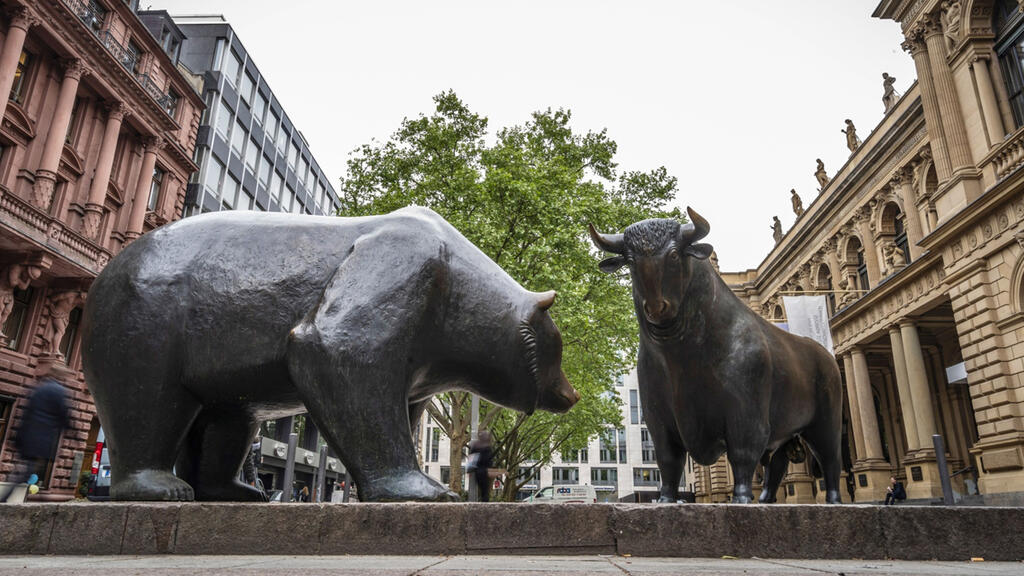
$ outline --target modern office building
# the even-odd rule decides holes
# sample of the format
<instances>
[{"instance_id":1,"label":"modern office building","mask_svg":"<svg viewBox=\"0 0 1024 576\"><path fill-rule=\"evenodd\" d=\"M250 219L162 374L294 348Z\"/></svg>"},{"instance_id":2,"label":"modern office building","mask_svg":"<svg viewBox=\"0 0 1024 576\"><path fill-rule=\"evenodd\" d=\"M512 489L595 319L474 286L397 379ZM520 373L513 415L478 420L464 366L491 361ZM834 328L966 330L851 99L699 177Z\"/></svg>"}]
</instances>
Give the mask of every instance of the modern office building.
<instances>
[{"instance_id":1,"label":"modern office building","mask_svg":"<svg viewBox=\"0 0 1024 576\"><path fill-rule=\"evenodd\" d=\"M165 11L146 11L139 15L158 39L179 29L187 39L180 48L181 60L200 79L206 108L198 128L195 161L200 168L191 180L185 206L185 216L206 212L228 209L292 212L298 214L334 214L339 206L334 188L317 163L299 129L295 127L231 25L221 16L169 16Z\"/></svg>"},{"instance_id":2,"label":"modern office building","mask_svg":"<svg viewBox=\"0 0 1024 576\"><path fill-rule=\"evenodd\" d=\"M136 16L136 0L53 0L44 2L5 0L0 1L0 95L0 165L0 461L0 480L10 475L16 457L13 439L27 399L41 376L56 375L70 390L71 423L56 444L39 482L41 490L35 499L58 500L71 498L82 470L88 471L99 426L92 399L83 381L79 348L79 318L91 283L112 257L143 233L180 217L190 175L197 169L192 159L203 101L179 68L178 54L170 38L155 39Z\"/></svg>"},{"instance_id":3,"label":"modern office building","mask_svg":"<svg viewBox=\"0 0 1024 576\"><path fill-rule=\"evenodd\" d=\"M616 381L616 391L622 401L622 428L610 429L604 438L593 438L585 449L555 455L553 463L534 469L516 498L521 499L544 487L562 485L593 485L600 502L649 502L658 498L661 477L655 459L654 446L644 422L637 385L637 375L635 370ZM448 439L443 431L426 413L420 423L419 450L424 473L445 484L449 482L451 470ZM688 462L680 482L680 490L693 492L693 485L686 483L693 464ZM468 476L462 485L467 486Z\"/></svg>"},{"instance_id":4,"label":"modern office building","mask_svg":"<svg viewBox=\"0 0 1024 576\"><path fill-rule=\"evenodd\" d=\"M874 502L882 501L891 474L903 481L910 499L929 500L941 496L940 474L950 474L955 492L969 502L1024 504L1024 166L1024 15L1018 0L882 0L872 16L898 22L905 36L902 47L915 64L918 78L832 178L776 245L766 236L767 258L755 269L722 276L752 308L771 320L785 317L781 293L822 291L832 298L831 332L845 383L845 501ZM725 501L731 493L731 477L726 460L698 469L693 480L702 501ZM785 482L784 502L814 502L823 496L806 463L792 466ZM948 469L940 470L932 438L938 433L944 440ZM843 146L839 139L822 146Z\"/></svg>"}]
</instances>

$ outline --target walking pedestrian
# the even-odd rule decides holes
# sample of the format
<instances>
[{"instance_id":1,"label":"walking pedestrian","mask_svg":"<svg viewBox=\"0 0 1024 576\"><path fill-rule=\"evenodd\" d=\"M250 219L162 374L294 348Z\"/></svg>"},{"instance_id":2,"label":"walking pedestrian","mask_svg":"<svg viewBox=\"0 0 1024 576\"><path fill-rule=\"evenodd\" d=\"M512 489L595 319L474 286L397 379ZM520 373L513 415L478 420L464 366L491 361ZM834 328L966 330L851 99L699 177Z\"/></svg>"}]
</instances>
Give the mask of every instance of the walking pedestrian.
<instances>
[{"instance_id":1,"label":"walking pedestrian","mask_svg":"<svg viewBox=\"0 0 1024 576\"><path fill-rule=\"evenodd\" d=\"M20 457L7 480L10 484L0 496L0 502L6 502L16 486L25 482L32 477L41 478L45 472L47 461L54 456L56 444L64 428L68 427L69 417L65 388L52 377L47 376L42 378L36 388L29 397L21 419L14 445Z\"/></svg>"}]
</instances>

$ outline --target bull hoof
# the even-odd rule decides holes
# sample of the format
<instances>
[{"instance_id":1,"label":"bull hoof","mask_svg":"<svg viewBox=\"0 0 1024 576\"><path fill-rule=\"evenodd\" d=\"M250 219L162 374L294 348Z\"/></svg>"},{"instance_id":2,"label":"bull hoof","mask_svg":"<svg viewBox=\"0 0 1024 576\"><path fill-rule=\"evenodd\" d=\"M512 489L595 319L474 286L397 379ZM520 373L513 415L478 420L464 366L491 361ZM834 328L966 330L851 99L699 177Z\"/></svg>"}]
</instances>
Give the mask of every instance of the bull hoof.
<instances>
[{"instance_id":1,"label":"bull hoof","mask_svg":"<svg viewBox=\"0 0 1024 576\"><path fill-rule=\"evenodd\" d=\"M681 503L682 501L676 498L672 498L667 496L660 496L656 501L656 503Z\"/></svg>"},{"instance_id":2,"label":"bull hoof","mask_svg":"<svg viewBox=\"0 0 1024 576\"><path fill-rule=\"evenodd\" d=\"M741 504L748 504L752 502L752 498L748 496L744 495L735 495L732 500L732 503Z\"/></svg>"},{"instance_id":3,"label":"bull hoof","mask_svg":"<svg viewBox=\"0 0 1024 576\"><path fill-rule=\"evenodd\" d=\"M115 478L110 490L110 496L112 500L125 501L193 501L195 497L192 487L187 483L168 472L149 470L143 470L119 479Z\"/></svg>"}]
</instances>

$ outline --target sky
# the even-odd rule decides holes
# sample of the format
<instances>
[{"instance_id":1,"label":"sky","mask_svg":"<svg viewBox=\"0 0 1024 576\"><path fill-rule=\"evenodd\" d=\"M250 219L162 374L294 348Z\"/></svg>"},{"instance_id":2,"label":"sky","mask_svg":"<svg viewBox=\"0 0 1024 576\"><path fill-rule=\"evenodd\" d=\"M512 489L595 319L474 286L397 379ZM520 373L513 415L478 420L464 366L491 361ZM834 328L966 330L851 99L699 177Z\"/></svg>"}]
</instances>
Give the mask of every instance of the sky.
<instances>
[{"instance_id":1,"label":"sky","mask_svg":"<svg viewBox=\"0 0 1024 576\"><path fill-rule=\"evenodd\" d=\"M723 272L756 268L772 247L771 217L778 214L786 231L795 220L788 191L794 187L808 207L816 194L815 159L820 157L832 176L850 156L842 132L846 117L853 120L863 140L883 118L882 71L894 76L901 93L915 81L912 58L899 47L903 39L897 22L871 18L879 0L734 0L729 2L565 0L472 1L434 0L311 1L225 0L141 0L141 6L177 14L224 14L295 125L303 132L318 163L336 187L351 151L372 139L385 140L407 118L432 111L432 96L452 88L474 112L488 117L491 130L526 122L534 110L570 108L575 131L604 130L617 142L619 171L665 168L679 179L678 206L691 206L712 224L707 241L715 247Z\"/></svg>"}]
</instances>

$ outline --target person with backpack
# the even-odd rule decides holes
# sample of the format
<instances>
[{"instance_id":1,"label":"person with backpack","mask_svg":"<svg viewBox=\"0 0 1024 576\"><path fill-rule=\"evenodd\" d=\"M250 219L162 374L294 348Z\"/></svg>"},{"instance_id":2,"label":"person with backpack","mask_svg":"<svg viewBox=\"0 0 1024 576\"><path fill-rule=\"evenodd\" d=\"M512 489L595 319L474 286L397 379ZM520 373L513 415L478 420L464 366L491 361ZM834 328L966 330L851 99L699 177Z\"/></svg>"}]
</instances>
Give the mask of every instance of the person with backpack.
<instances>
[{"instance_id":1,"label":"person with backpack","mask_svg":"<svg viewBox=\"0 0 1024 576\"><path fill-rule=\"evenodd\" d=\"M890 476L890 487L888 487L885 501L885 505L892 505L898 503L896 502L906 500L907 496L903 484L897 480L895 476Z\"/></svg>"}]
</instances>

